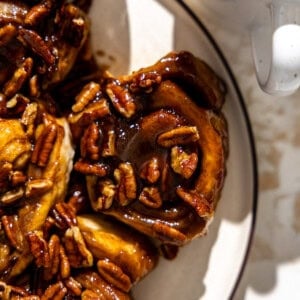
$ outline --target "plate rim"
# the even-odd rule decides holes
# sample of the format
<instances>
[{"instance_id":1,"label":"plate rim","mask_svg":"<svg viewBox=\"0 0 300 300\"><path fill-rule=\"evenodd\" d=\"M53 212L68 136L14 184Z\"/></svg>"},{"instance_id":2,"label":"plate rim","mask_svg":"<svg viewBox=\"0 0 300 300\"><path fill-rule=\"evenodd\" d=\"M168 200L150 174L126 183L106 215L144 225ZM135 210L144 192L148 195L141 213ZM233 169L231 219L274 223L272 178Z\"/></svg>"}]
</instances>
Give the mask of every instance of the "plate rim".
<instances>
[{"instance_id":1,"label":"plate rim","mask_svg":"<svg viewBox=\"0 0 300 300\"><path fill-rule=\"evenodd\" d=\"M234 89L236 93L244 118L249 140L250 147L250 151L252 166L253 191L252 204L252 217L250 225L250 230L247 244L243 260L242 261L241 266L229 297L229 299L233 299L234 296L237 291L246 267L250 252L254 236L256 224L257 211L258 205L258 190L259 192L257 157L254 135L245 101L236 79L223 52L211 33L203 22L198 15L196 15L189 5L184 2L184 0L176 0L177 3L182 7L195 23L203 32L209 41L219 57L232 83Z\"/></svg>"}]
</instances>

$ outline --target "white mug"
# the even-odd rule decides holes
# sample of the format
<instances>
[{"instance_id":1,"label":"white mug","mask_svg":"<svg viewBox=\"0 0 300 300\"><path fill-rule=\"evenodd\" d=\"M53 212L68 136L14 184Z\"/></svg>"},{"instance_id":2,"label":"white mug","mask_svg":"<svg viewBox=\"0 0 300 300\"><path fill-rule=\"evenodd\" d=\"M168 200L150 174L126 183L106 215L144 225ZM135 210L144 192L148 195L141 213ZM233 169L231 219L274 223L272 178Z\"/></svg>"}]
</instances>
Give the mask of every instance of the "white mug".
<instances>
[{"instance_id":1,"label":"white mug","mask_svg":"<svg viewBox=\"0 0 300 300\"><path fill-rule=\"evenodd\" d=\"M300 87L300 0L203 0L202 4L206 7L210 9L210 13L214 14L224 25L229 27L238 26L242 30L250 32L256 74L259 84L264 91L270 94L286 96L293 93Z\"/></svg>"}]
</instances>

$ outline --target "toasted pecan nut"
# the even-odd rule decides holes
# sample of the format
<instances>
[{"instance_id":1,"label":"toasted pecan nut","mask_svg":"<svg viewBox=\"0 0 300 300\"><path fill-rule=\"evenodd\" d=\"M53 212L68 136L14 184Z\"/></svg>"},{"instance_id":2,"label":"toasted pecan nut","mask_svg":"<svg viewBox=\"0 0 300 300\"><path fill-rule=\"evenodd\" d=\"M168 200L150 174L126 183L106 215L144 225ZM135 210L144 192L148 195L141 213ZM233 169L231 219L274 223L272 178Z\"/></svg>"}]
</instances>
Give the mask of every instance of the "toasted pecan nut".
<instances>
[{"instance_id":1,"label":"toasted pecan nut","mask_svg":"<svg viewBox=\"0 0 300 300\"><path fill-rule=\"evenodd\" d=\"M136 198L136 189L137 189L135 176L133 168L131 164L129 163L121 163L118 167L114 172L114 176L117 182L117 191L116 196L121 206L125 206L127 205Z\"/></svg>"},{"instance_id":2,"label":"toasted pecan nut","mask_svg":"<svg viewBox=\"0 0 300 300\"><path fill-rule=\"evenodd\" d=\"M1 218L1 219L4 231L6 236L13 247L20 251L23 249L24 245L24 237L23 233L20 228L18 220L18 216L16 215L6 216L6 215Z\"/></svg>"},{"instance_id":3,"label":"toasted pecan nut","mask_svg":"<svg viewBox=\"0 0 300 300\"><path fill-rule=\"evenodd\" d=\"M43 130L43 131L37 139L31 158L31 162L38 165L40 167L45 167L47 164L57 136L57 132L58 128L56 124L48 124Z\"/></svg>"},{"instance_id":4,"label":"toasted pecan nut","mask_svg":"<svg viewBox=\"0 0 300 300\"><path fill-rule=\"evenodd\" d=\"M141 167L140 173L140 177L145 180L152 184L157 182L161 174L159 163L157 157L152 157L149 161L145 162Z\"/></svg>"},{"instance_id":5,"label":"toasted pecan nut","mask_svg":"<svg viewBox=\"0 0 300 300\"><path fill-rule=\"evenodd\" d=\"M194 174L198 165L198 157L197 153L194 152L189 154L184 151L181 147L176 146L171 149L171 166L174 172L181 175L183 178L188 179Z\"/></svg>"},{"instance_id":6,"label":"toasted pecan nut","mask_svg":"<svg viewBox=\"0 0 300 300\"><path fill-rule=\"evenodd\" d=\"M74 227L69 228L66 230L63 242L70 265L71 266L75 268L86 267L91 267L93 264L93 256L89 249L86 246L86 244L83 238L80 229L76 226L72 226Z\"/></svg>"},{"instance_id":7,"label":"toasted pecan nut","mask_svg":"<svg viewBox=\"0 0 300 300\"><path fill-rule=\"evenodd\" d=\"M97 263L97 268L100 275L109 283L110 283L121 290L121 291L128 292L130 291L132 284L130 279L128 275L126 275L120 267L113 263L109 261L105 260L99 260Z\"/></svg>"},{"instance_id":8,"label":"toasted pecan nut","mask_svg":"<svg viewBox=\"0 0 300 300\"><path fill-rule=\"evenodd\" d=\"M115 83L112 83L107 85L106 91L113 105L118 112L125 117L128 118L132 117L135 113L136 111L136 107L134 99L130 94L128 90L121 86Z\"/></svg>"},{"instance_id":9,"label":"toasted pecan nut","mask_svg":"<svg viewBox=\"0 0 300 300\"><path fill-rule=\"evenodd\" d=\"M50 47L47 44L41 36L37 33L35 31L23 28L20 28L18 32L23 41L37 54L50 66L55 64L55 57L51 51Z\"/></svg>"},{"instance_id":10,"label":"toasted pecan nut","mask_svg":"<svg viewBox=\"0 0 300 300\"><path fill-rule=\"evenodd\" d=\"M51 285L46 289L44 293L41 297L41 300L51 300L49 299L58 300L63 300L65 296L67 293L67 289L61 281L58 282Z\"/></svg>"}]
</instances>

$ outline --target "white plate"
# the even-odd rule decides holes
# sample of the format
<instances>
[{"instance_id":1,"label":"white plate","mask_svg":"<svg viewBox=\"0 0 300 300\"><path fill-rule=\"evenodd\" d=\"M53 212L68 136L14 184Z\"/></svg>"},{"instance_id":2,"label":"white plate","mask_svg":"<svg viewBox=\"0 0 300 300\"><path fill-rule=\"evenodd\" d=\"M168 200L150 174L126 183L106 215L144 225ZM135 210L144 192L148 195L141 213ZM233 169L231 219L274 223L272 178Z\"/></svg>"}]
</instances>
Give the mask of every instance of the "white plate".
<instances>
[{"instance_id":1,"label":"white plate","mask_svg":"<svg viewBox=\"0 0 300 300\"><path fill-rule=\"evenodd\" d=\"M228 94L224 111L229 124L230 144L230 154L227 166L228 173L226 179L225 185L215 218L209 229L208 235L203 238L199 238L180 250L178 257L173 261L161 260L157 268L140 283L135 288L133 294L136 300L178 300L215 299L227 299L232 296L237 286L244 267L252 236L256 210L257 193L256 160L251 130L244 103L239 90L225 59L211 36L201 22L180 1L160 0L102 0L94 1L91 11L92 23L92 41L94 50L99 53L98 58L100 63L107 63L111 66L110 71L115 74L123 74L152 64L171 50L187 50L205 60L226 82L228 89Z\"/></svg>"}]
</instances>

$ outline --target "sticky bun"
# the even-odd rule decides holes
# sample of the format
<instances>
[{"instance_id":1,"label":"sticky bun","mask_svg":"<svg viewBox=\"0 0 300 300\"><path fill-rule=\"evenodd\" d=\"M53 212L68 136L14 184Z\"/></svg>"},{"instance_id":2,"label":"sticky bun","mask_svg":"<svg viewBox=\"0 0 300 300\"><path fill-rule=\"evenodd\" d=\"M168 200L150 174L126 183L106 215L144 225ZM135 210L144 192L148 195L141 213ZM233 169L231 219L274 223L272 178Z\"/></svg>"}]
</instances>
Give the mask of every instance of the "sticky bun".
<instances>
[{"instance_id":1,"label":"sticky bun","mask_svg":"<svg viewBox=\"0 0 300 300\"><path fill-rule=\"evenodd\" d=\"M157 266L160 254L173 259L178 248L205 233L217 207L226 174L226 160L228 152L227 124L221 110L225 99L225 87L222 81L206 63L185 51L169 53L153 65L123 76L115 77L95 64L89 41L90 23L88 16L89 0L58 1L54 0L0 1L0 248L0 299L44 300L49 299L131 299L131 288Z\"/></svg>"}]
</instances>

